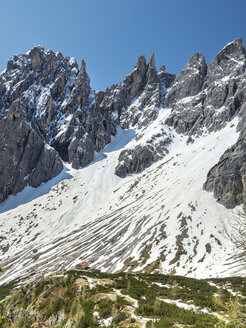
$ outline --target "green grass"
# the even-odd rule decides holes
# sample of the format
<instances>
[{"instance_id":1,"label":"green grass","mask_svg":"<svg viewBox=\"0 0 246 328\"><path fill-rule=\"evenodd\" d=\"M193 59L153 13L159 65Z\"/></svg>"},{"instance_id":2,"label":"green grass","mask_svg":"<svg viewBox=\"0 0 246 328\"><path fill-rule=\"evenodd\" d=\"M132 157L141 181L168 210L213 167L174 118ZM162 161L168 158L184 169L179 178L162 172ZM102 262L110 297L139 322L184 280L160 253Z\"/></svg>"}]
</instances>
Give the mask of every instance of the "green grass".
<instances>
[{"instance_id":1,"label":"green grass","mask_svg":"<svg viewBox=\"0 0 246 328\"><path fill-rule=\"evenodd\" d=\"M238 302L241 313L245 313L244 299L239 296L235 298L226 288L239 292L243 295L246 290L246 278L240 278L212 279L211 282L215 283L217 287L210 285L209 281L193 279L179 276L172 276L156 274L111 274L71 270L60 276L41 278L31 284L15 289L16 281L0 287L0 300L9 295L10 297L0 304L1 328L17 328L7 317L8 313L15 313L15 321L21 322L21 327L30 327L35 321L35 316L22 317L27 308L30 313L37 311L41 319L45 321L58 313L63 313L64 317L63 322L53 328L63 328L69 320L74 320L74 327L102 327L93 313L97 312L100 320L112 317L112 323L110 328L120 327L123 321L132 327L137 325L128 308L133 306L134 302L129 301L129 297L138 301L138 306L135 310L136 315L154 320L147 323L147 328L153 328L174 327L178 323L185 327L208 328L212 327L229 328L236 327L235 320L230 324L222 323L214 315L185 310L180 308L174 304L166 303L162 299L180 300L185 303L190 302L199 308L206 308L212 312L218 312L231 315L231 303ZM89 284L83 285L87 278L95 279L94 287L90 288ZM115 290L121 291L122 296L116 295L114 299L109 294L115 294ZM165 287L156 284L169 285ZM84 280L76 280L81 277ZM100 279L104 279L101 284Z\"/></svg>"},{"instance_id":2,"label":"green grass","mask_svg":"<svg viewBox=\"0 0 246 328\"><path fill-rule=\"evenodd\" d=\"M3 284L5 285L0 286L0 301L2 300L11 293L11 292L16 285L16 281L13 281L7 284Z\"/></svg>"},{"instance_id":3,"label":"green grass","mask_svg":"<svg viewBox=\"0 0 246 328\"><path fill-rule=\"evenodd\" d=\"M169 304L161 301L158 305L150 305L142 301L136 311L138 315L157 318L162 318L162 320L170 319L168 321L169 326L172 323L179 322L180 324L184 324L194 326L192 327L207 328L214 327L215 324L218 323L218 319L210 315L201 313L199 314L195 313L195 312L183 309L173 304ZM158 323L157 328L160 324Z\"/></svg>"}]
</instances>

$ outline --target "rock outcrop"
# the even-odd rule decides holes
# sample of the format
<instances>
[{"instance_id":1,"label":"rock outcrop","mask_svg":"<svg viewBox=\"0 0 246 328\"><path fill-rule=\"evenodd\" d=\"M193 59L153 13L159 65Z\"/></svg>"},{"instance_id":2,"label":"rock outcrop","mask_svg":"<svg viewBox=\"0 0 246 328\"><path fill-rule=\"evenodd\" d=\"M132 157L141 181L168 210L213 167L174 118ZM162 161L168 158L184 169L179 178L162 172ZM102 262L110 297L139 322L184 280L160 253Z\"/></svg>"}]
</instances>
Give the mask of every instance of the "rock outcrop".
<instances>
[{"instance_id":1,"label":"rock outcrop","mask_svg":"<svg viewBox=\"0 0 246 328\"><path fill-rule=\"evenodd\" d=\"M56 151L52 148L47 147L42 138L27 124L18 108L18 101L12 103L12 104L4 118L0 119L0 136L1 140L0 151L0 202L7 198L11 194L16 194L24 188L28 184L31 186L36 187L52 178L62 171L63 165Z\"/></svg>"},{"instance_id":2,"label":"rock outcrop","mask_svg":"<svg viewBox=\"0 0 246 328\"><path fill-rule=\"evenodd\" d=\"M191 57L181 72L177 77L168 92L165 101L165 107L172 108L172 114L166 119L166 124L175 128L178 133L193 134L193 130L200 127L203 121L203 102L204 94L202 90L207 71L207 67L205 59L203 55L197 53Z\"/></svg>"},{"instance_id":3,"label":"rock outcrop","mask_svg":"<svg viewBox=\"0 0 246 328\"><path fill-rule=\"evenodd\" d=\"M242 45L242 40L238 39L228 44L215 58L210 65L208 71L207 83L208 85L206 98L204 103L205 117L206 117L205 124L209 126L213 129L230 120L235 114L239 113L239 118L238 131L240 132L238 142L225 152L221 157L218 163L209 171L204 187L205 190L213 192L215 198L221 203L228 208L233 208L238 205L245 204L246 199L245 186L245 163L246 159L245 126L246 122L245 118L246 100L246 52ZM222 79L219 82L217 78L223 75Z\"/></svg>"},{"instance_id":4,"label":"rock outcrop","mask_svg":"<svg viewBox=\"0 0 246 328\"><path fill-rule=\"evenodd\" d=\"M164 97L165 99L166 90L173 82L175 78L175 75L169 74L162 70L157 73L155 65L155 61L154 52L151 55L149 64L146 64L146 60L143 56L139 57L138 62L133 71L127 76L122 85L124 94L127 100L123 107L128 109L123 111L120 118L120 124L122 128L127 128L132 127L140 129L149 125L157 117L159 108L163 105Z\"/></svg>"},{"instance_id":5,"label":"rock outcrop","mask_svg":"<svg viewBox=\"0 0 246 328\"><path fill-rule=\"evenodd\" d=\"M152 164L156 162L160 159L164 157L168 152L168 146L171 142L171 139L164 132L163 136L157 135L158 136L153 135L151 140L147 140L146 144L137 144L136 148L131 148L123 150L120 154L118 159L118 163L115 169L115 174L122 178L126 177L128 174L137 173L141 172Z\"/></svg>"},{"instance_id":6,"label":"rock outcrop","mask_svg":"<svg viewBox=\"0 0 246 328\"><path fill-rule=\"evenodd\" d=\"M246 139L244 138L238 140L237 143L227 150L221 157L219 161L209 172L207 176L207 179L204 185L204 189L207 191L212 191L216 200L228 208L233 208L238 205L245 204L246 196Z\"/></svg>"},{"instance_id":7,"label":"rock outcrop","mask_svg":"<svg viewBox=\"0 0 246 328\"><path fill-rule=\"evenodd\" d=\"M166 121L167 125L174 127L178 133L182 133L190 135L201 135L206 127L206 131L215 131L224 127L225 125L241 107L245 101L246 80L245 75L246 59L245 50L242 44L242 39L237 39L224 47L207 68L205 60L202 54L196 54L190 58L187 64L175 80L166 97L165 106L171 108L172 112Z\"/></svg>"},{"instance_id":8,"label":"rock outcrop","mask_svg":"<svg viewBox=\"0 0 246 328\"><path fill-rule=\"evenodd\" d=\"M218 165L212 168L204 185L205 190L212 191L217 199L227 207L233 207L243 201L244 187L244 170L243 166L244 156L246 92L246 53L241 39L237 39L224 47L208 67L203 54L197 53L192 56L178 76L167 73L163 65L157 73L153 52L148 63L143 55L139 57L136 65L123 82L99 92L92 89L84 60L79 68L74 58L64 57L60 52L45 51L40 45L25 54L13 56L8 62L6 70L0 74L0 135L3 141L1 147L1 179L0 202L11 194L16 194L28 184L35 187L55 176L62 170L62 160L71 163L72 167L77 169L86 165L93 161L95 152L102 150L111 140L111 136L116 136L118 126L124 129L132 128L137 131L137 142L134 147L121 151L115 173L121 177L141 171L168 153L168 146L172 141L170 130L175 129L177 133L187 135L189 142L203 134L221 130L235 115L239 115L238 129L240 133L239 143L222 156ZM155 139L142 138L147 128L158 117L160 109L166 110L163 121L164 129L159 129Z\"/></svg>"},{"instance_id":9,"label":"rock outcrop","mask_svg":"<svg viewBox=\"0 0 246 328\"><path fill-rule=\"evenodd\" d=\"M140 93L136 99L137 94L134 92L134 98L127 111L123 112L120 118L120 123L123 128L127 128L132 127L140 130L145 128L157 118L159 109L164 106L164 102L166 91L172 84L176 76L165 72L165 66L161 67L158 74L155 65L155 60L154 53L151 53L150 61L148 65L143 61L143 57L140 57L137 65L130 75L125 80L122 86L129 90L129 85L127 81L133 81L136 77L137 72L141 71L142 73ZM166 147L171 141L164 132L158 144L152 144L152 140L150 140L144 144L139 144L133 149L123 150L120 154L117 165L115 169L115 174L121 177L124 177L129 174L142 172L146 168L164 156L168 151ZM139 67L140 63L144 63L145 69L140 69ZM136 78L139 82L140 77ZM140 139L141 133L138 138Z\"/></svg>"},{"instance_id":10,"label":"rock outcrop","mask_svg":"<svg viewBox=\"0 0 246 328\"><path fill-rule=\"evenodd\" d=\"M163 71L156 73L154 54L152 54L148 65L144 56L140 56L134 69L125 79L122 84L114 85L105 91L96 92L90 86L90 79L86 71L86 65L83 60L80 69L73 58L63 57L61 53L46 51L38 45L26 54L13 56L9 61L6 69L0 76L0 134L6 143L2 146L4 150L1 154L2 158L0 202L11 194L15 194L21 190L28 184L35 187L55 176L63 169L61 159L72 164L73 167L77 169L86 165L93 161L95 151L99 151L111 141L111 136L116 135L118 125L124 128L135 127L139 128L145 127L156 118L158 109L163 101L166 86L172 83L174 76ZM12 163L6 166L7 161Z\"/></svg>"}]
</instances>

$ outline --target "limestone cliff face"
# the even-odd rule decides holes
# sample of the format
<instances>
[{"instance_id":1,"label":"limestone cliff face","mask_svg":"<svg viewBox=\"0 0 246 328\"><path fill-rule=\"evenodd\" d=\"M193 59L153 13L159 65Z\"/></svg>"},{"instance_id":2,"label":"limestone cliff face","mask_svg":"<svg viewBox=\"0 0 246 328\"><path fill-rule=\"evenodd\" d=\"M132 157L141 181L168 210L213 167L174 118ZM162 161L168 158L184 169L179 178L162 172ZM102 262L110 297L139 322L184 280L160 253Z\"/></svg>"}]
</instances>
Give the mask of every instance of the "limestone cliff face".
<instances>
[{"instance_id":1,"label":"limestone cliff face","mask_svg":"<svg viewBox=\"0 0 246 328\"><path fill-rule=\"evenodd\" d=\"M62 160L68 162L77 169L88 164L94 160L94 154L104 148L117 133L117 128L136 130L139 143L135 148L124 150L120 155L114 172L121 177L134 173L138 173L167 154L169 146L172 142L171 131L188 136L189 142L203 134L221 130L235 115L239 115L238 129L240 133L239 143L221 157L220 163L209 172L204 188L213 192L216 199L229 208L243 202L244 192L244 161L246 90L246 54L240 38L225 46L208 67L203 55L199 53L194 54L177 77L166 72L164 66L156 70L154 53L147 64L145 56L140 56L134 68L120 84L114 85L104 91L96 91L91 88L85 62L79 68L74 58L65 57L60 53L45 50L38 45L26 54L13 56L8 62L6 70L0 74L0 134L1 138L0 201L6 199L9 195L18 193L28 184L35 187L55 176L63 169ZM160 109L166 110L164 124L166 128L157 133L153 132L148 141L144 136L146 130L159 114Z\"/></svg>"},{"instance_id":2,"label":"limestone cliff face","mask_svg":"<svg viewBox=\"0 0 246 328\"><path fill-rule=\"evenodd\" d=\"M238 129L240 133L239 141L221 157L219 163L212 168L208 174L207 180L204 185L204 189L213 192L215 198L221 203L227 207L232 208L245 201L244 181L245 143L245 124L246 88L246 53L242 43L242 39L238 39L225 46L213 60L208 67L202 54L196 54L190 58L182 71L177 77L167 93L165 101L165 107L171 108L171 113L166 120L166 124L174 128L179 133L189 135L189 141L194 140L194 137L207 133L221 130L235 115L239 114L239 120Z\"/></svg>"},{"instance_id":3,"label":"limestone cliff face","mask_svg":"<svg viewBox=\"0 0 246 328\"><path fill-rule=\"evenodd\" d=\"M166 83L167 90L164 97L164 107L171 112L167 117L165 121L166 125L174 129L180 134L189 135L187 141L190 142L204 133L208 133L220 130L238 113L240 119L238 128L241 132L241 135L245 136L246 79L246 57L244 48L241 39L237 39L224 47L211 63L208 68L203 54L198 53L194 54L188 61L181 73L169 84ZM164 156L168 151L168 146L172 141L163 134L161 142L161 152L152 145L146 145L135 150L124 151L119 158L119 163L116 168L115 172L121 177L131 173L135 173L141 171L159 158ZM241 187L242 183L239 172L239 166L235 165L231 170L231 174L235 180L233 183L222 174L216 170L213 171L214 175L210 174L209 179L204 185L205 190L213 191L216 198L226 206L234 206L242 201ZM223 198L222 185L229 190L238 184L238 188L234 189L234 193L238 193L237 197L238 201L229 200L229 196ZM158 73L159 79L163 78L167 82L168 75L162 76L166 68L162 68ZM156 87L156 77L150 80L153 82L152 87ZM154 57L151 61L154 67ZM146 158L146 153L152 153ZM138 149L143 149L142 154ZM240 151L240 157L244 153ZM229 163L233 163L232 158ZM157 106L161 106L159 102ZM155 112L151 112L153 116ZM152 101L154 97L152 94ZM140 166L137 164L141 162Z\"/></svg>"},{"instance_id":4,"label":"limestone cliff face","mask_svg":"<svg viewBox=\"0 0 246 328\"><path fill-rule=\"evenodd\" d=\"M12 103L5 117L0 120L0 136L1 140L0 151L0 202L7 198L11 194L16 194L28 184L31 186L36 187L54 177L62 170L63 166L61 161L56 151L51 148L46 148L42 138L28 125L18 108L18 101Z\"/></svg>"},{"instance_id":5,"label":"limestone cliff face","mask_svg":"<svg viewBox=\"0 0 246 328\"><path fill-rule=\"evenodd\" d=\"M245 136L245 132L246 84L246 52L242 45L242 40L238 39L226 46L215 58L209 66L207 80L207 93L204 104L204 109L205 125L209 125L210 129L219 129L226 121L230 121L231 118L238 113L239 117L238 131L240 131L238 142L224 153L217 164L209 171L204 187L205 190L213 192L215 198L226 207L233 208L237 205L245 203L246 199L245 188L245 163L246 159Z\"/></svg>"},{"instance_id":6,"label":"limestone cliff face","mask_svg":"<svg viewBox=\"0 0 246 328\"><path fill-rule=\"evenodd\" d=\"M246 141L244 137L243 139L239 139L237 143L227 150L221 157L219 161L209 172L207 176L207 179L204 185L205 190L209 191L213 191L214 196L217 200L228 208L233 208L238 205L245 204L246 196Z\"/></svg>"},{"instance_id":7,"label":"limestone cliff face","mask_svg":"<svg viewBox=\"0 0 246 328\"><path fill-rule=\"evenodd\" d=\"M173 85L168 91L165 102L165 107L171 107L172 113L166 120L167 124L174 127L177 132L192 135L200 135L205 127L209 131L215 131L222 128L232 117L245 101L245 91L246 85L245 74L246 60L245 51L240 38L224 47L219 54L214 59L208 67L202 54L196 54L190 58L188 62L182 71L175 80Z\"/></svg>"},{"instance_id":8,"label":"limestone cliff face","mask_svg":"<svg viewBox=\"0 0 246 328\"><path fill-rule=\"evenodd\" d=\"M35 187L55 176L63 169L62 160L71 163L74 168L80 168L93 161L95 151L99 151L111 141L111 137L117 133L117 126L124 128L146 126L156 118L158 109L162 100L161 91L165 86L164 76L168 76L169 82L175 78L172 74L162 73L161 80L157 74L153 53L148 65L144 56L140 56L134 69L125 79L122 84L114 85L105 91L96 92L90 86L90 79L86 71L86 65L83 60L80 69L73 58L63 57L61 53L46 51L38 45L26 54L13 56L9 61L6 69L0 76L0 134L2 142L1 163L1 182L0 201L4 200L11 194L15 194L21 190L28 184ZM139 99L139 105L134 105L135 99Z\"/></svg>"}]
</instances>

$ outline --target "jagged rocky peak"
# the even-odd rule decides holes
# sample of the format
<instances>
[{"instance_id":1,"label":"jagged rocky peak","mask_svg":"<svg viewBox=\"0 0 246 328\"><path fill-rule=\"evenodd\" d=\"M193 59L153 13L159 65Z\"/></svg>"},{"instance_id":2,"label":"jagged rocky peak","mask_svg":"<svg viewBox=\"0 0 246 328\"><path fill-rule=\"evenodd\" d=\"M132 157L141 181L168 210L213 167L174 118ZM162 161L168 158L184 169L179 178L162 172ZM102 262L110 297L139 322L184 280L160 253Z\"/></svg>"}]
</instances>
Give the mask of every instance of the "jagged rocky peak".
<instances>
[{"instance_id":1,"label":"jagged rocky peak","mask_svg":"<svg viewBox=\"0 0 246 328\"><path fill-rule=\"evenodd\" d=\"M145 67L145 74L142 80L142 86L139 91L140 91L138 98L133 100L127 111L123 112L121 116L121 127L126 128L133 127L139 131L139 139L141 139L141 130L145 128L158 117L158 112L163 106L167 88L172 84L176 76L174 75L166 73L164 67L157 72L155 65L155 59L153 51L150 56L150 61ZM118 159L118 163L115 169L115 174L123 178L128 174L141 172L155 162L164 156L168 151L166 147L171 141L170 138L163 134L158 142L152 142L155 139L146 141L146 144L136 144L135 148L123 150L120 154ZM137 65L131 74L135 74Z\"/></svg>"},{"instance_id":2,"label":"jagged rocky peak","mask_svg":"<svg viewBox=\"0 0 246 328\"><path fill-rule=\"evenodd\" d=\"M149 66L150 67L156 68L154 67L156 67L155 62L155 56L153 50L150 55Z\"/></svg>"},{"instance_id":3,"label":"jagged rocky peak","mask_svg":"<svg viewBox=\"0 0 246 328\"><path fill-rule=\"evenodd\" d=\"M131 97L129 100L131 101L143 91L146 85L147 84L160 83L160 82L157 71L156 70L154 53L152 52L150 56L150 59L148 65L144 56L140 56L138 59L137 63L132 72L127 76L123 82L123 88L125 91L125 93L129 93Z\"/></svg>"},{"instance_id":4,"label":"jagged rocky peak","mask_svg":"<svg viewBox=\"0 0 246 328\"><path fill-rule=\"evenodd\" d=\"M42 70L49 71L53 69L56 62L58 61L60 62L64 60L64 64L69 61L69 57L65 57L59 52L55 53L51 50L46 51L42 46L36 46L25 54L15 55L11 57L7 64L7 70L13 70L18 69L21 67L29 71L35 71L39 72ZM77 67L76 60L73 65Z\"/></svg>"},{"instance_id":5,"label":"jagged rocky peak","mask_svg":"<svg viewBox=\"0 0 246 328\"><path fill-rule=\"evenodd\" d=\"M170 107L179 102L179 100L182 105L185 101L182 102L182 98L191 97L196 95L200 92L203 85L207 70L207 65L204 57L201 53L196 53L190 58L184 68L175 80L167 95L165 102L165 106ZM182 110L182 106L178 109ZM173 109L174 111L174 106Z\"/></svg>"},{"instance_id":6,"label":"jagged rocky peak","mask_svg":"<svg viewBox=\"0 0 246 328\"><path fill-rule=\"evenodd\" d=\"M91 92L90 85L90 79L86 71L86 65L84 61L85 60L82 60L81 67L72 86L72 91L68 98L62 103L62 109L64 113L69 112L73 112L74 113L78 108L78 106L82 106L80 108L82 112L85 110L86 105L88 101L88 98Z\"/></svg>"},{"instance_id":7,"label":"jagged rocky peak","mask_svg":"<svg viewBox=\"0 0 246 328\"><path fill-rule=\"evenodd\" d=\"M29 56L31 60L32 66L32 70L35 71L40 71L42 67L44 60L43 56L44 54L44 48L38 46L34 48L29 52Z\"/></svg>"},{"instance_id":8,"label":"jagged rocky peak","mask_svg":"<svg viewBox=\"0 0 246 328\"><path fill-rule=\"evenodd\" d=\"M238 113L239 122L238 126L239 136L238 142L226 151L221 157L218 163L209 171L204 187L205 190L213 192L215 198L226 207L232 208L245 202L245 175L246 145L245 138L246 116L245 112L246 104L246 53L242 43L242 39L237 39L224 47L211 63L208 69L208 74L207 81L208 85L207 90L207 96L204 103L205 107L204 112L206 119L212 127L216 124L220 126L224 123L230 120L232 116Z\"/></svg>"},{"instance_id":9,"label":"jagged rocky peak","mask_svg":"<svg viewBox=\"0 0 246 328\"><path fill-rule=\"evenodd\" d=\"M90 94L90 79L86 71L86 65L84 60L82 60L81 67L79 73L75 82L75 85L77 82L77 89L78 87L80 88L78 98L78 103L81 104L81 109L84 110L87 102L87 100Z\"/></svg>"},{"instance_id":10,"label":"jagged rocky peak","mask_svg":"<svg viewBox=\"0 0 246 328\"><path fill-rule=\"evenodd\" d=\"M146 77L147 68L146 59L144 56L140 56L138 59L137 63L132 72L128 75L127 76L123 82L123 89L125 90L126 96L128 92L131 97L130 101L131 100L135 98L139 92L143 87Z\"/></svg>"},{"instance_id":11,"label":"jagged rocky peak","mask_svg":"<svg viewBox=\"0 0 246 328\"><path fill-rule=\"evenodd\" d=\"M246 53L244 48L242 44L242 39L237 39L224 47L219 53L212 61L208 68L207 85L211 84L223 78L224 78L224 82L229 82L225 80L227 76L229 80L229 76L234 79L238 77L238 75L242 75L245 71L246 59Z\"/></svg>"},{"instance_id":12,"label":"jagged rocky peak","mask_svg":"<svg viewBox=\"0 0 246 328\"><path fill-rule=\"evenodd\" d=\"M199 129L202 125L203 119L203 101L204 95L202 91L207 71L207 65L204 56L199 53L195 53L188 61L184 68L176 78L167 93L164 103L165 107L171 108L172 113L166 120L166 124L175 128L178 133L189 134L199 133Z\"/></svg>"},{"instance_id":13,"label":"jagged rocky peak","mask_svg":"<svg viewBox=\"0 0 246 328\"><path fill-rule=\"evenodd\" d=\"M184 68L177 77L174 82L170 83L170 87L166 95L164 106L170 107L172 112L165 121L166 124L175 128L178 133L187 134L191 137L200 135L205 131L210 132L222 129L232 118L239 111L239 122L238 129L240 132L240 142L229 150L226 154L222 156L220 161L209 173L204 188L209 191L213 191L216 199L227 207L233 207L241 203L244 198L245 192L245 170L244 166L245 158L245 126L246 82L246 60L245 51L240 38L225 46L222 50L214 59L208 68L203 54L198 53L194 54L188 61ZM161 148L168 150L159 153L153 145L142 145L135 148L126 150L121 153L119 158L119 162L115 170L116 174L123 177L130 173L140 172L146 167L166 154L169 149L165 147L171 142L167 137ZM165 73L164 67L159 70L158 75L161 82ZM152 55L151 66L154 66L154 58Z\"/></svg>"},{"instance_id":14,"label":"jagged rocky peak","mask_svg":"<svg viewBox=\"0 0 246 328\"><path fill-rule=\"evenodd\" d=\"M205 131L215 131L222 128L243 105L246 99L246 80L245 76L246 58L241 38L228 45L217 55L208 68L204 56L198 52L190 58L181 73L177 76L167 73L164 66L156 70L154 53L151 53L148 64L144 56L140 56L134 68L126 77L122 83L112 86L105 91L95 92L90 85L90 79L86 71L86 63L82 61L80 70L74 58L65 57L60 53L55 53L50 50L46 51L40 46L35 47L26 54L13 56L8 63L7 68L0 76L0 118L10 119L8 112L13 103L18 103L19 116L43 142L43 147L56 158L56 173L60 172L60 158L72 164L75 169L86 165L93 161L95 151L99 151L111 141L111 136L116 135L118 125L125 129L132 128L138 131L139 135L157 118L160 108L166 107L170 109L171 114L167 116L165 123L169 126L175 128L177 132L192 136L200 135ZM147 145L143 144L135 150L131 149L119 158L118 172L138 172L167 153L167 145L171 142L168 137L163 135L157 143ZM139 159L139 164L129 166L127 156ZM239 126L245 126L243 118L244 114L239 113L241 120ZM55 174L50 167L50 177ZM25 183L19 184L19 191ZM12 152L9 145L6 151ZM143 159L140 157L142 148ZM127 167L120 167L121 163ZM10 189L9 193L16 191Z\"/></svg>"},{"instance_id":15,"label":"jagged rocky peak","mask_svg":"<svg viewBox=\"0 0 246 328\"><path fill-rule=\"evenodd\" d=\"M157 83L159 82L159 78L158 74L156 70L155 61L155 57L154 52L151 52L150 59L149 61L147 75L148 83Z\"/></svg>"},{"instance_id":16,"label":"jagged rocky peak","mask_svg":"<svg viewBox=\"0 0 246 328\"><path fill-rule=\"evenodd\" d=\"M9 211L6 225L6 214L2 215L1 235L9 237L0 241L0 249L6 269L5 283L18 272L22 276L32 277L38 265L43 271L57 271L59 266L66 267L72 266L75 260L84 257L96 266L105 270L145 270L151 272L158 270L166 270L171 274L193 274L207 271L210 275L224 272L222 253L229 254L232 248L221 232L223 228L221 218L226 216L229 211L214 202L209 194L201 190L203 185L222 204L230 208L242 203L246 196L246 150L245 133L246 98L245 53L243 47L231 44L228 51L226 46L219 60L215 60L207 67L204 57L200 54L193 55L177 78L167 73L164 66L156 71L153 54L148 64L144 57L140 57L135 67L122 83L110 87L105 91L94 92L84 62L78 67L74 59L65 57L58 53L37 49L34 67L29 53L17 56L0 76L0 194L0 202L21 190L28 184L35 187L62 171L62 159L70 163L76 169L93 161L95 151L100 151L122 127L136 130L121 134L114 140L120 148L127 138L136 135L124 148L108 154L104 159L79 172L69 171L74 178L62 181L46 195L23 206L21 215L18 208ZM115 172L120 177L141 172L160 159L160 162L139 176L132 176L123 181L110 175ZM211 264L214 257L219 264L215 272ZM43 234L44 227L48 227L54 234ZM239 119L238 131L240 136L238 142L235 125ZM34 239L40 250L32 249ZM20 257L25 262L20 271ZM238 113L238 117L230 123L230 119ZM186 146L185 142L192 139L193 143ZM185 135L179 136L173 129ZM54 198L58 206L54 207Z\"/></svg>"},{"instance_id":17,"label":"jagged rocky peak","mask_svg":"<svg viewBox=\"0 0 246 328\"><path fill-rule=\"evenodd\" d=\"M162 105L166 90L166 83L170 85L173 75L164 72L158 75L155 65L154 53L151 53L150 60L148 65L144 56L140 56L136 65L130 74L125 79L122 85L123 97L125 100L124 109L120 117L120 123L121 127L126 128L133 127L139 129L145 127L153 121L157 116L157 110Z\"/></svg>"},{"instance_id":18,"label":"jagged rocky peak","mask_svg":"<svg viewBox=\"0 0 246 328\"><path fill-rule=\"evenodd\" d=\"M77 76L82 80L81 94L85 88L84 85L89 80L85 78L84 66L82 67L80 76L77 64L73 58L63 57L61 53L55 53L52 51L45 51L43 47L37 46L26 54L13 56L8 63L7 68L0 76L0 101L2 118L2 122L9 126L9 133L14 135L18 139L19 134L25 141L25 145L20 149L21 145L17 144L17 147L12 147L13 140L5 144L5 150L4 154L5 158L12 156L17 158L16 163L8 168L3 168L3 175L13 177L9 180L14 181L14 185L10 185L7 180L2 182L2 185L5 190L2 194L2 200L6 198L9 194L15 194L21 190L27 183L32 186L37 186L55 176L61 171L63 166L60 157L64 159L63 148L58 146L56 150L48 145L53 143L56 137L64 127L65 121L70 122L69 115L73 113L68 110L63 113L62 110L63 106L74 87ZM19 157L18 152L23 153L27 148L35 158L30 167L25 157ZM70 116L70 118L74 125L70 130L81 129L74 118ZM18 118L21 117L21 124L16 124ZM65 141L67 148L69 145L69 138ZM25 133L33 137L25 138ZM72 130L67 135L73 135ZM11 122L5 123L13 120L15 124ZM6 183L9 186L5 188ZM86 98L82 95L83 100ZM30 168L32 172L30 175Z\"/></svg>"},{"instance_id":19,"label":"jagged rocky peak","mask_svg":"<svg viewBox=\"0 0 246 328\"><path fill-rule=\"evenodd\" d=\"M246 83L245 79L246 75L245 71L246 67L246 56L245 49L243 48L241 39L238 39L225 46L222 50L214 59L209 66L206 82L206 97L204 101L204 108L205 124L209 130L214 130L222 128L239 110L245 101L246 99L245 93Z\"/></svg>"},{"instance_id":20,"label":"jagged rocky peak","mask_svg":"<svg viewBox=\"0 0 246 328\"><path fill-rule=\"evenodd\" d=\"M239 62L244 58L241 58L245 56L245 50L243 46L243 42L241 38L240 38L231 42L224 47L212 61L209 67L208 76L212 73L214 69L219 69L219 67L222 67L228 71L224 73L228 73L230 72L227 72L231 70L231 65L230 61L231 59Z\"/></svg>"},{"instance_id":21,"label":"jagged rocky peak","mask_svg":"<svg viewBox=\"0 0 246 328\"><path fill-rule=\"evenodd\" d=\"M166 68L165 65L162 65L159 69L158 74L161 74L166 72Z\"/></svg>"},{"instance_id":22,"label":"jagged rocky peak","mask_svg":"<svg viewBox=\"0 0 246 328\"><path fill-rule=\"evenodd\" d=\"M165 106L172 108L172 114L167 118L166 123L174 128L180 133L184 133L190 135L199 135L203 132L205 127L208 131L215 131L223 128L226 124L240 108L244 102L245 96L245 69L246 61L245 50L242 45L242 40L239 39L232 42L222 49L222 51L218 54L207 68L205 57L201 54L196 54L191 57L168 91L165 102Z\"/></svg>"},{"instance_id":23,"label":"jagged rocky peak","mask_svg":"<svg viewBox=\"0 0 246 328\"><path fill-rule=\"evenodd\" d=\"M99 151L111 141L111 136L116 134L118 125L124 128L132 126L136 128L147 127L157 116L157 111L164 97L165 89L171 78L165 73L158 74L155 67L154 53L151 56L148 65L144 56L140 56L134 69L125 79L122 84L114 85L103 92L95 92L90 86L90 79L86 71L86 63L82 61L80 70L74 58L65 57L59 52L55 53L51 50L45 51L44 47L36 46L26 54L13 56L8 63L7 68L0 76L0 113L2 118L8 119L8 111L12 104L17 103L23 126L27 125L31 130L31 134L37 135L42 142L42 148L46 151L40 154L42 163L45 154L49 154L49 162L53 163L54 169L49 165L46 169L46 177L54 176L61 171L60 158L72 164L75 169L86 165L93 161L95 151ZM38 178L24 179L22 175L18 173L21 181L14 188L10 187L8 192L3 195L15 193L21 190L26 183L36 186L47 178L37 173ZM10 170L10 175L14 177L16 169L13 165ZM15 133L22 133L21 128L17 124ZM6 149L7 153L12 151L9 144ZM36 160L36 164L40 171L41 167ZM27 148L31 147L28 138ZM22 171L28 173L29 168ZM14 151L19 151L17 146Z\"/></svg>"}]
</instances>

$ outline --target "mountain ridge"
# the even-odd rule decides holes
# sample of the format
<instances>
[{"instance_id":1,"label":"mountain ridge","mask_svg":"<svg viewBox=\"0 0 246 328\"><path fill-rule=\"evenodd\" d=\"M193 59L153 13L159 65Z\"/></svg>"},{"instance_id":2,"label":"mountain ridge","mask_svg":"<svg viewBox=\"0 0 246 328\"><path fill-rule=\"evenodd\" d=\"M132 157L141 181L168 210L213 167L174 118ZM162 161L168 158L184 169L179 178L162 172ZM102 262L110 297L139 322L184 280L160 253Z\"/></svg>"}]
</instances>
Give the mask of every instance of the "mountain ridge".
<instances>
[{"instance_id":1,"label":"mountain ridge","mask_svg":"<svg viewBox=\"0 0 246 328\"><path fill-rule=\"evenodd\" d=\"M143 89L146 84L154 86L159 80L155 67L147 65L145 58L141 55L134 69L126 78L121 85L113 86L105 91L96 92L90 88L90 80L86 72L85 62L83 61L79 70L74 58L63 57L60 53L54 53L50 51L45 52L41 46L34 48L25 55L13 56L8 63L7 68L1 75L1 113L6 115L7 109L13 112L9 119L17 118L26 121L35 132L48 144L57 151L62 160L69 162L76 168L89 164L94 158L94 151L99 151L110 142L110 135L115 136L117 124L127 128L133 119L140 124L140 118L126 112L120 117L121 112ZM5 187L1 192L3 201L9 194L19 192L26 183L18 184L15 180L15 189L11 192L11 186L6 185L7 181L1 181L1 185ZM145 117L141 125L145 125L156 116L154 108L151 113L152 118ZM150 100L153 90L142 99L143 107ZM162 80L166 78L168 83L172 76L162 71L161 76ZM156 90L156 95L154 101L159 106L160 91ZM6 150L3 149L2 161L3 163L2 172L5 166L4 159ZM56 175L61 171L61 166L57 160L57 166ZM154 66L154 54L149 61ZM30 172L30 168L23 175L27 176ZM12 175L16 169L16 164L12 170ZM43 182L47 181L43 175ZM26 182L32 185L31 181Z\"/></svg>"},{"instance_id":2,"label":"mountain ridge","mask_svg":"<svg viewBox=\"0 0 246 328\"><path fill-rule=\"evenodd\" d=\"M235 275L241 264L229 260L235 250L225 231L230 231L234 212L229 210L244 203L245 116L246 86L246 55L240 38L224 47L208 67L202 54L194 54L177 77L165 72L164 66L157 72L153 53L148 64L143 56L139 57L137 64L121 84L111 86L105 92L92 90L84 61L79 69L75 61L39 47L33 49L25 55L15 56L9 61L7 68L0 76L0 136L13 142L1 144L0 161L0 189L1 201L5 200L0 206L0 250L6 272L1 278L1 283L9 281L18 275L26 279L43 273L72 268L78 261L86 259L104 271L156 272L205 277ZM37 193L37 197L15 208L11 206L18 197L25 199L29 189ZM22 135L27 135L23 148L26 152L20 151ZM46 194L42 190L42 182L47 183ZM28 154L33 156L31 161Z\"/></svg>"}]
</instances>

